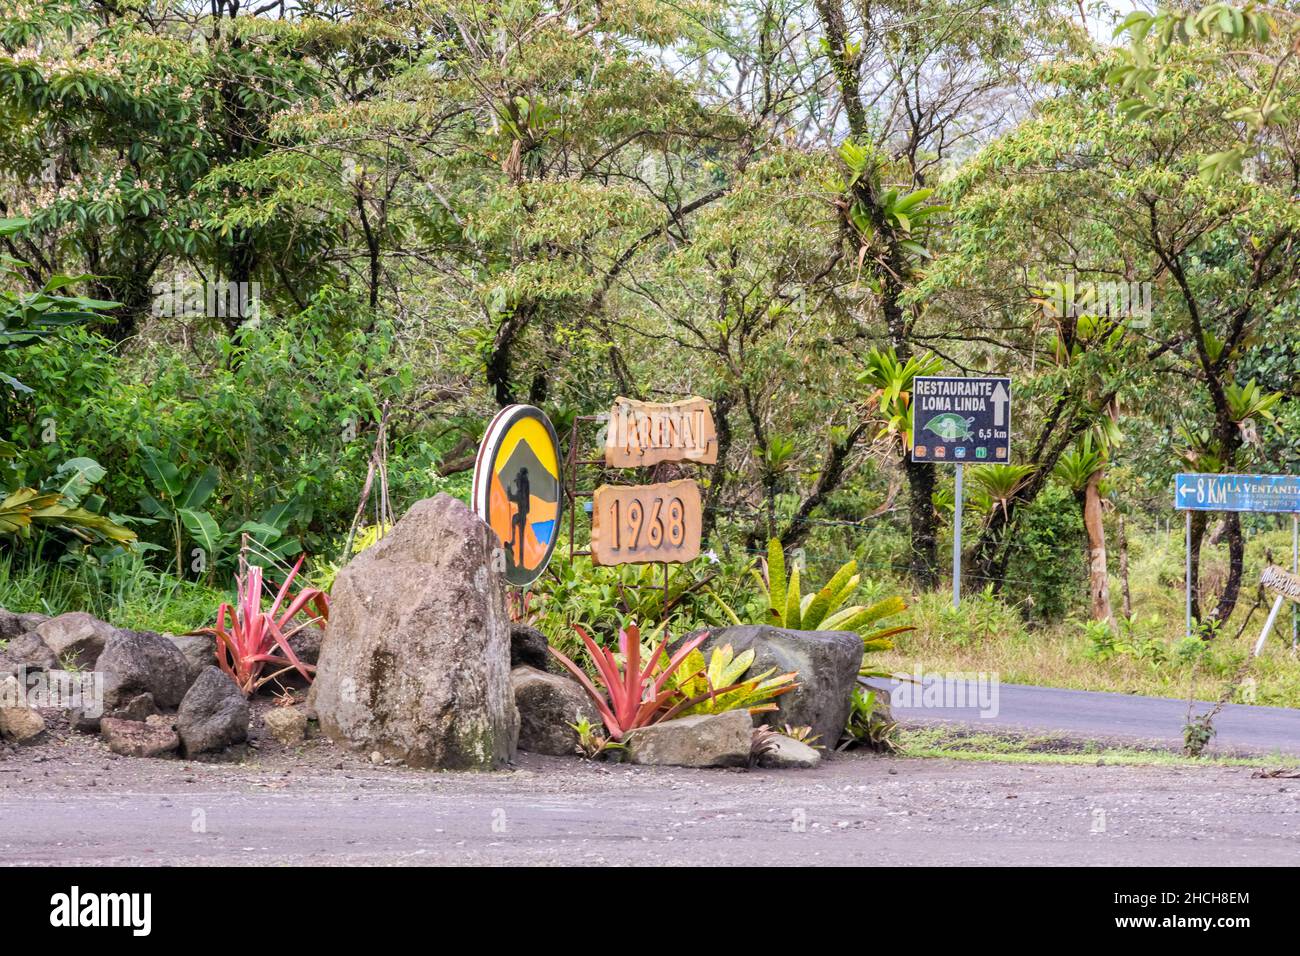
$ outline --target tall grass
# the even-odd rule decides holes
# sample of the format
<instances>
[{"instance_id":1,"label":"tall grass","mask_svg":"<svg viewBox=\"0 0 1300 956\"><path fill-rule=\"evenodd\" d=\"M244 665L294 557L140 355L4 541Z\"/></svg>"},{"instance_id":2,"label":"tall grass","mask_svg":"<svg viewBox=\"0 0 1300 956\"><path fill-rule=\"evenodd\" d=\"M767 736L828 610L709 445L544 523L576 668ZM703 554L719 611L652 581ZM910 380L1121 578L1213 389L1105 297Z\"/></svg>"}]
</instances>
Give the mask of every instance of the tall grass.
<instances>
[{"instance_id":1,"label":"tall grass","mask_svg":"<svg viewBox=\"0 0 1300 956\"><path fill-rule=\"evenodd\" d=\"M184 581L148 568L140 556L124 555L102 566L89 561L43 561L28 554L9 551L0 553L0 606L17 613L36 612L55 615L71 611L86 611L116 626L170 633L183 633L212 623L218 604L230 596L199 583Z\"/></svg>"}]
</instances>

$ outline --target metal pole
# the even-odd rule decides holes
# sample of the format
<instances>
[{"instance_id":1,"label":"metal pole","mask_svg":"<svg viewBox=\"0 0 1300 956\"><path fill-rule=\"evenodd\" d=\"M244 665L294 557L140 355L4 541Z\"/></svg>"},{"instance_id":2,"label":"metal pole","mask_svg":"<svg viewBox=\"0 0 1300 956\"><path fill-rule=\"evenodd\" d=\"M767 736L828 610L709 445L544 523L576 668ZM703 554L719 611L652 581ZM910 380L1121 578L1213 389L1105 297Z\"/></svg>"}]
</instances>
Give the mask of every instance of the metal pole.
<instances>
[{"instance_id":1,"label":"metal pole","mask_svg":"<svg viewBox=\"0 0 1300 956\"><path fill-rule=\"evenodd\" d=\"M1192 553L1191 549L1192 529L1192 514L1190 510L1186 511L1185 533L1185 577L1186 609L1185 613L1186 621L1186 637L1192 637Z\"/></svg>"},{"instance_id":2,"label":"metal pole","mask_svg":"<svg viewBox=\"0 0 1300 956\"><path fill-rule=\"evenodd\" d=\"M1279 594L1276 598L1273 604L1269 615L1259 638L1254 647L1252 656L1259 657L1266 640L1274 625L1284 599L1283 595Z\"/></svg>"},{"instance_id":3,"label":"metal pole","mask_svg":"<svg viewBox=\"0 0 1300 956\"><path fill-rule=\"evenodd\" d=\"M1300 573L1300 515L1293 515L1293 573ZM1292 626L1292 646L1294 652L1300 638L1300 605L1293 603Z\"/></svg>"},{"instance_id":4,"label":"metal pole","mask_svg":"<svg viewBox=\"0 0 1300 956\"><path fill-rule=\"evenodd\" d=\"M961 584L962 521L963 517L963 464L957 463L955 473L954 543L953 548L953 606L956 610L960 606Z\"/></svg>"}]
</instances>

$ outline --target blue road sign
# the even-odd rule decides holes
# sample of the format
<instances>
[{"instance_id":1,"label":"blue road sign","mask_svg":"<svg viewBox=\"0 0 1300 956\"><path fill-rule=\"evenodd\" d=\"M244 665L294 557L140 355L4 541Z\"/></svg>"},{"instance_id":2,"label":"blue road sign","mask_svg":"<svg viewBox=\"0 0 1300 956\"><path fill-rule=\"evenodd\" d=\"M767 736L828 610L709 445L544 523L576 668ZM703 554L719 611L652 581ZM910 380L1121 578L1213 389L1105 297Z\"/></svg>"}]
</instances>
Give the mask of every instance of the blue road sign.
<instances>
[{"instance_id":1,"label":"blue road sign","mask_svg":"<svg viewBox=\"0 0 1300 956\"><path fill-rule=\"evenodd\" d=\"M1183 510L1285 513L1300 513L1300 476L1221 474L1180 474L1175 475L1175 508Z\"/></svg>"}]
</instances>

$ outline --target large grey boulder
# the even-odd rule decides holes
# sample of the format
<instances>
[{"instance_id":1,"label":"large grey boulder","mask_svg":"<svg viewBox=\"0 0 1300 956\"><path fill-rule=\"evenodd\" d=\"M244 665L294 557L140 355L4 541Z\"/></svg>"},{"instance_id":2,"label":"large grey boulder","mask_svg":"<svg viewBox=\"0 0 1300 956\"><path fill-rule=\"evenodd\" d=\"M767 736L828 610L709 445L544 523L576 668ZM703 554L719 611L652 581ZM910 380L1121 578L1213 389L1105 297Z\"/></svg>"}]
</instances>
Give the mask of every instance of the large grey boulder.
<instances>
[{"instance_id":1,"label":"large grey boulder","mask_svg":"<svg viewBox=\"0 0 1300 956\"><path fill-rule=\"evenodd\" d=\"M185 658L187 666L187 688L208 667L216 664L216 638L209 634L187 634L185 635L164 635L164 637L178 649Z\"/></svg>"},{"instance_id":2,"label":"large grey boulder","mask_svg":"<svg viewBox=\"0 0 1300 956\"><path fill-rule=\"evenodd\" d=\"M9 639L6 647L0 651L0 673L17 674L20 670L33 671L51 670L57 668L58 662L53 652L37 633L33 631Z\"/></svg>"},{"instance_id":3,"label":"large grey boulder","mask_svg":"<svg viewBox=\"0 0 1300 956\"><path fill-rule=\"evenodd\" d=\"M747 766L750 756L754 723L747 710L742 709L713 714L697 715L666 721L633 731L624 737L629 761L634 764L664 766L703 767Z\"/></svg>"},{"instance_id":4,"label":"large grey boulder","mask_svg":"<svg viewBox=\"0 0 1300 956\"><path fill-rule=\"evenodd\" d=\"M763 715L763 722L776 726L786 725L808 725L826 746L833 747L840 739L848 719L853 691L864 653L863 640L857 633L843 631L807 631L782 629L766 625L743 625L712 630L701 648L707 659L712 647L730 644L737 653L753 648L756 656L749 673L758 673L773 667L780 673L796 671L799 686L792 692L777 698L778 710Z\"/></svg>"},{"instance_id":5,"label":"large grey boulder","mask_svg":"<svg viewBox=\"0 0 1300 956\"><path fill-rule=\"evenodd\" d=\"M599 726L600 717L589 696L578 683L570 678L548 673L531 666L519 666L511 669L510 678L520 718L518 744L520 751L559 756L575 755L578 743L578 734L570 725L583 718Z\"/></svg>"},{"instance_id":6,"label":"large grey boulder","mask_svg":"<svg viewBox=\"0 0 1300 956\"><path fill-rule=\"evenodd\" d=\"M337 743L421 767L489 770L508 762L515 750L519 721L509 677L510 641L502 563L493 556L501 546L496 535L460 500L443 494L418 502L379 542L361 553L339 572L331 593L331 615L309 701L325 733Z\"/></svg>"},{"instance_id":7,"label":"large grey boulder","mask_svg":"<svg viewBox=\"0 0 1300 956\"><path fill-rule=\"evenodd\" d=\"M81 668L90 668L102 653L108 640L117 632L115 628L85 612L69 612L47 620L36 628L36 632L61 662L67 661Z\"/></svg>"},{"instance_id":8,"label":"large grey boulder","mask_svg":"<svg viewBox=\"0 0 1300 956\"><path fill-rule=\"evenodd\" d=\"M159 634L147 631L119 630L110 637L95 664L95 670L104 674L104 707L110 712L140 694L150 694L158 707L168 710L179 706L189 687L187 659L174 643Z\"/></svg>"},{"instance_id":9,"label":"large grey boulder","mask_svg":"<svg viewBox=\"0 0 1300 956\"><path fill-rule=\"evenodd\" d=\"M248 702L233 679L215 665L204 670L186 693L176 716L176 726L185 754L191 755L212 751L218 751L247 739L250 715Z\"/></svg>"}]
</instances>

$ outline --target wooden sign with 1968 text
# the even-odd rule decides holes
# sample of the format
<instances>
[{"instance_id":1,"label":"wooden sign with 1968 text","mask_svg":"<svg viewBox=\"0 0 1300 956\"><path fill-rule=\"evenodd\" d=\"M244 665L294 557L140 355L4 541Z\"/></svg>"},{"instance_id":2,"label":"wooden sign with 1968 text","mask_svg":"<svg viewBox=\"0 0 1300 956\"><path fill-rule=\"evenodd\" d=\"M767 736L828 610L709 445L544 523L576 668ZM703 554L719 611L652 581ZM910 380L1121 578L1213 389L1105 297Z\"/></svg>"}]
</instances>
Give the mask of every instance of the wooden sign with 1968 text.
<instances>
[{"instance_id":1,"label":"wooden sign with 1968 text","mask_svg":"<svg viewBox=\"0 0 1300 956\"><path fill-rule=\"evenodd\" d=\"M690 479L638 486L601 486L594 493L592 519L591 548L593 564L600 565L660 562L687 562L699 555L702 524L702 503L698 484Z\"/></svg>"}]
</instances>

